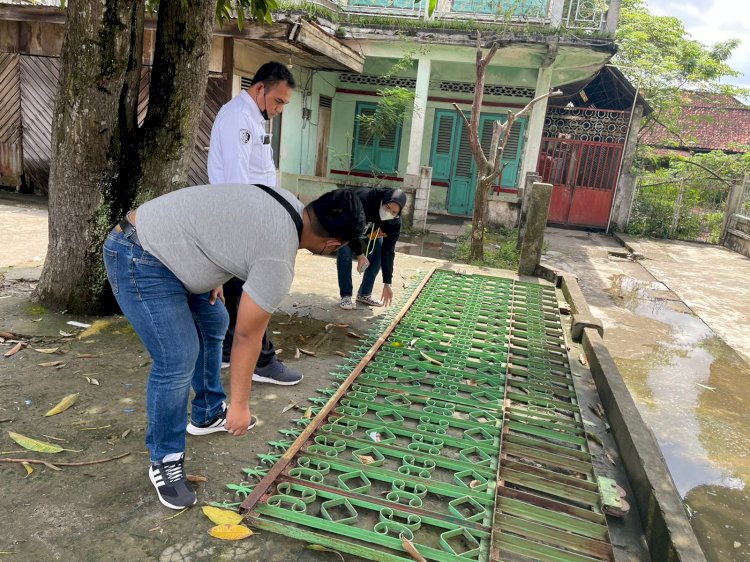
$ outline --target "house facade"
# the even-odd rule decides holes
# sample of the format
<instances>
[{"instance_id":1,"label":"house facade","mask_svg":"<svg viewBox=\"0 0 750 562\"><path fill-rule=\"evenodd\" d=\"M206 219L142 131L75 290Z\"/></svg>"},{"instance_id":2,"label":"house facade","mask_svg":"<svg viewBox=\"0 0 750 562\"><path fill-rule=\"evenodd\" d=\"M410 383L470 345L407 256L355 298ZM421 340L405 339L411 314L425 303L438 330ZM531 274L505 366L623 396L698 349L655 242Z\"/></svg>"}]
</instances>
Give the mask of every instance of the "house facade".
<instances>
[{"instance_id":1,"label":"house facade","mask_svg":"<svg viewBox=\"0 0 750 562\"><path fill-rule=\"evenodd\" d=\"M246 26L241 33L228 24L216 29L204 119L198 137L189 181L204 184L206 155L211 123L220 105L241 91L261 64L274 58L290 66L298 85L282 117L273 119L272 132L280 184L305 200L340 185L398 186L408 192L417 224L430 212L471 216L478 174L464 125L454 105L469 115L476 81L475 64L478 40L485 50L494 44L499 48L487 70L480 122L481 144L489 146L493 121L506 119L509 111L519 111L533 99L555 88L574 95L602 69L615 52L614 39L620 1L596 2L592 0L439 0L433 14L427 14L427 0L328 0L324 3L304 3L275 15L272 26ZM541 149L549 132L548 100L544 99L514 126L503 157L506 168L491 192L490 205L495 222L512 226L527 173L539 173ZM44 42L45 53L24 52L22 36L14 42L8 33L0 50L20 56L19 69L42 60L55 71L65 15L56 6L0 8L0 26L27 25L29 37L56 37ZM414 93L414 99L402 122L378 138L368 134L359 119L377 110L381 90L402 87ZM33 95L27 92L25 107L40 93L39 84L55 72L38 72ZM142 84L142 108L145 113L148 95L148 66ZM54 85L47 84L47 113L51 116ZM36 167L45 159L43 154L33 159ZM21 72L21 92L25 75Z\"/></svg>"}]
</instances>

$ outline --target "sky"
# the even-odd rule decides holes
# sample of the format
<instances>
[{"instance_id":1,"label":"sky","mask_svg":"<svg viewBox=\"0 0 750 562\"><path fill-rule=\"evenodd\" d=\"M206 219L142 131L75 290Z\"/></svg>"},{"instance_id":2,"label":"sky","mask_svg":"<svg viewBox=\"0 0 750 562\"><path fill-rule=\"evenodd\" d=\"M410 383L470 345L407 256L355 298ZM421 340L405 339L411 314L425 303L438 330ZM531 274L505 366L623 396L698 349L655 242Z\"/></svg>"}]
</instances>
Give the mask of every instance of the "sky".
<instances>
[{"instance_id":1,"label":"sky","mask_svg":"<svg viewBox=\"0 0 750 562\"><path fill-rule=\"evenodd\" d=\"M750 87L750 7L745 4L746 0L646 0L651 14L659 16L674 16L681 20L693 39L710 46L716 43L732 38L741 39L741 44L735 50L732 58L728 60L729 66L743 73L743 76L725 79L726 83Z\"/></svg>"}]
</instances>

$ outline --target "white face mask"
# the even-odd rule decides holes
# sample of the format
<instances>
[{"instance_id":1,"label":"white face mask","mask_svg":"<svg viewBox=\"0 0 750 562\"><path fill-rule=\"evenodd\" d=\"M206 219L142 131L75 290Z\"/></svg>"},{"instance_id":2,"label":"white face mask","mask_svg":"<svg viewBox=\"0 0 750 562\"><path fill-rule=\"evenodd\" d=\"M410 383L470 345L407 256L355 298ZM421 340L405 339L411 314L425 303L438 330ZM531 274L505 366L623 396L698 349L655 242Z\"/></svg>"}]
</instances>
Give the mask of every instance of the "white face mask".
<instances>
[{"instance_id":1,"label":"white face mask","mask_svg":"<svg viewBox=\"0 0 750 562\"><path fill-rule=\"evenodd\" d=\"M382 222L383 221L388 221L394 219L397 215L391 212L387 207L383 206L381 206L379 210L379 216Z\"/></svg>"}]
</instances>

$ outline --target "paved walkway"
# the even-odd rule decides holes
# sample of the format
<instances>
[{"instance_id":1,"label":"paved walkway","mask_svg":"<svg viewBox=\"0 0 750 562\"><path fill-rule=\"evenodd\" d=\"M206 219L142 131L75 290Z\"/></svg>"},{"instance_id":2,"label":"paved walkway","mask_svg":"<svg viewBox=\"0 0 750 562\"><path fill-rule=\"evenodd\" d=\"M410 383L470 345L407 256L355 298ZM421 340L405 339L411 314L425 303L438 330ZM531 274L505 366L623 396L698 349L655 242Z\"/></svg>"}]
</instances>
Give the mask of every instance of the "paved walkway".
<instances>
[{"instance_id":1,"label":"paved walkway","mask_svg":"<svg viewBox=\"0 0 750 562\"><path fill-rule=\"evenodd\" d=\"M639 263L655 277L672 291L723 340L750 363L750 338L748 334L750 327L750 259L723 247L704 244L664 240L637 239L626 235L620 235L626 247L642 258Z\"/></svg>"}]
</instances>

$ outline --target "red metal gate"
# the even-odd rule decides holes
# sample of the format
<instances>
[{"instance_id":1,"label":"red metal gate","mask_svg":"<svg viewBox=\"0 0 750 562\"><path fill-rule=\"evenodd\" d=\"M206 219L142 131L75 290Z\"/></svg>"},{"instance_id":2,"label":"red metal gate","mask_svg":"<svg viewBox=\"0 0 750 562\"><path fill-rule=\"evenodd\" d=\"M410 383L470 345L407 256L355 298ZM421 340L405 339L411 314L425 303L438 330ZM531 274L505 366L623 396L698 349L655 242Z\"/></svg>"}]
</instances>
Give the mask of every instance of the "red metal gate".
<instances>
[{"instance_id":1,"label":"red metal gate","mask_svg":"<svg viewBox=\"0 0 750 562\"><path fill-rule=\"evenodd\" d=\"M558 138L543 138L537 169L543 182L553 184L553 193L549 211L549 223L603 228L607 227L616 184L623 146L619 144Z\"/></svg>"}]
</instances>

